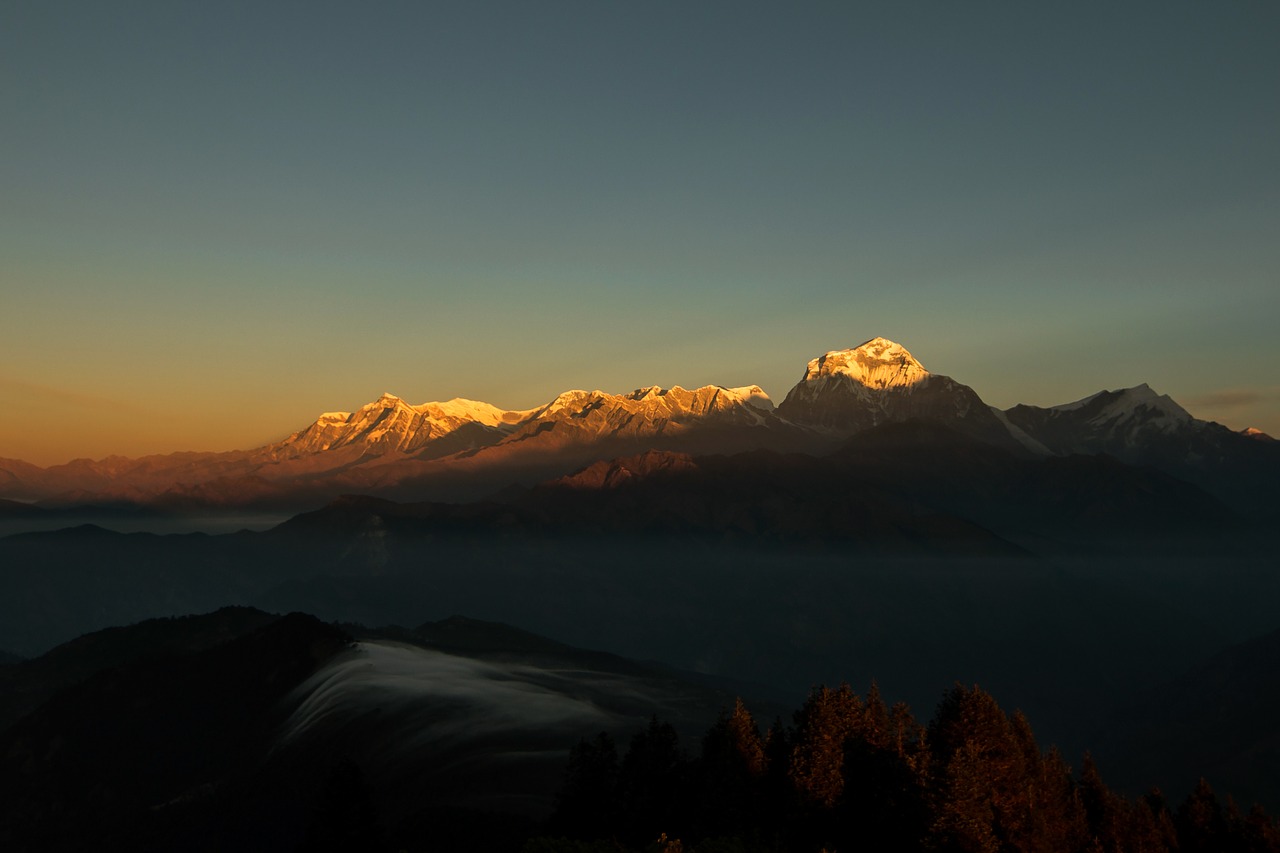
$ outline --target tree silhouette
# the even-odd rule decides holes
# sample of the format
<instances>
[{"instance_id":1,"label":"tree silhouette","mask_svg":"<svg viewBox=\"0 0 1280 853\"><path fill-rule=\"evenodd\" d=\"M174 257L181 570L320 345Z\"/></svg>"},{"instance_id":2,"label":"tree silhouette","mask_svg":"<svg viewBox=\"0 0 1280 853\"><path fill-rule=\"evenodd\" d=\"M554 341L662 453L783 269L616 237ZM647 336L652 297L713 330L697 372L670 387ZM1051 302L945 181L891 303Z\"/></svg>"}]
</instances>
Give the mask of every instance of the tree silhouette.
<instances>
[{"instance_id":1,"label":"tree silhouette","mask_svg":"<svg viewBox=\"0 0 1280 853\"><path fill-rule=\"evenodd\" d=\"M724 713L703 738L698 785L701 803L699 821L710 831L731 831L738 828L756 826L764 794L765 755L764 744L755 720L739 698L732 712Z\"/></svg>"},{"instance_id":2,"label":"tree silhouette","mask_svg":"<svg viewBox=\"0 0 1280 853\"><path fill-rule=\"evenodd\" d=\"M789 775L802 800L827 808L834 806L843 792L843 770L846 740L857 730L864 716L861 699L845 683L835 690L822 686L812 691L804 706L796 713L796 741L793 747Z\"/></svg>"},{"instance_id":3,"label":"tree silhouette","mask_svg":"<svg viewBox=\"0 0 1280 853\"><path fill-rule=\"evenodd\" d=\"M617 751L613 739L606 732L601 732L591 741L584 739L571 749L553 822L555 826L571 827L575 833L591 838L607 837L615 832L618 815L617 790L619 767Z\"/></svg>"},{"instance_id":4,"label":"tree silhouette","mask_svg":"<svg viewBox=\"0 0 1280 853\"><path fill-rule=\"evenodd\" d=\"M685 816L681 807L684 802L684 789L688 769L687 762L679 747L679 737L671 724L660 722L654 715L645 729L634 736L622 761L618 777L618 801L621 827L632 838L652 838L664 831L678 837L682 832Z\"/></svg>"},{"instance_id":5,"label":"tree silhouette","mask_svg":"<svg viewBox=\"0 0 1280 853\"><path fill-rule=\"evenodd\" d=\"M1226 819L1222 808L1208 782L1202 777L1193 791L1179 807L1174 821L1177 829L1180 853L1209 853L1220 850L1226 836Z\"/></svg>"},{"instance_id":6,"label":"tree silhouette","mask_svg":"<svg viewBox=\"0 0 1280 853\"><path fill-rule=\"evenodd\" d=\"M570 840L541 839L526 851L632 851L680 848L701 851L796 851L872 849L1051 853L1280 853L1280 827L1257 805L1245 816L1228 797L1224 807L1204 779L1173 815L1159 789L1133 802L1108 789L1091 755L1085 754L1078 782L1058 750L1040 751L1029 721L1019 713L1009 715L982 689L957 685L946 692L927 728L920 726L902 704L887 710L874 684L864 700L844 686L815 689L794 716L794 729L777 720L765 738L740 700L705 733L700 760L691 764L680 751L675 730L654 718L633 739L619 766L613 742L603 735L580 744L572 752L560 814L577 822L563 827L570 835L612 839L589 846Z\"/></svg>"}]
</instances>

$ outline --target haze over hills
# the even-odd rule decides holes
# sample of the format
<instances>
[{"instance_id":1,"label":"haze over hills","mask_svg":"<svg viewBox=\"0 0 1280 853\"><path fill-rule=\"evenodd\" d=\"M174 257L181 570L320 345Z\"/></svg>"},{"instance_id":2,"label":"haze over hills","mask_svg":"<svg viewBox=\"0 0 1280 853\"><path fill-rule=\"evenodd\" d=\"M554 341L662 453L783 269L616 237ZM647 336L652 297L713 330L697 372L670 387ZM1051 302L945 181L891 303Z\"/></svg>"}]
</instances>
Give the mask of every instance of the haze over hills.
<instances>
[{"instance_id":1,"label":"haze over hills","mask_svg":"<svg viewBox=\"0 0 1280 853\"><path fill-rule=\"evenodd\" d=\"M519 849L529 835L611 839L594 847L564 841L529 850L636 849L665 829L711 836L707 814L726 797L743 797L746 810L716 811L713 827L753 837L743 823L783 807L795 825L772 850L819 850L806 835L832 832L829 818L880 792L872 838L896 825L900 839L890 849L933 850L943 845L912 843L936 824L899 798L918 789L885 767L884 754L856 752L857 737L899 734L908 756L930 747L941 760L914 769L924 784L959 774L924 771L955 755L954 767L984 744L991 763L1052 764L1055 774L1014 776L985 764L972 774L979 789L1038 793L1037 777L1053 781L1066 796L1033 798L1024 810L1003 805L995 817L1074 810L1089 817L1049 824L1039 839L1006 845L1015 850L1280 850L1280 828L1255 807L1249 824L1261 845L1114 844L1128 821L1113 815L1163 813L1180 839L1197 838L1187 804L1167 813L1194 783L1195 769L1208 767L1236 793L1275 802L1274 758L1275 635L1228 651L1150 692L1160 701L1094 734L1104 751L1075 773L1075 750L1043 752L1025 715L1004 716L989 693L958 684L945 692L926 733L904 704L889 708L876 685L855 702L848 686L814 689L784 727L784 705L741 693L746 684L714 685L699 676L570 645L503 624L454 616L408 628L326 624L301 612L282 617L247 608L225 608L205 615L150 621L87 635L23 664L0 668L0 841L7 850L337 849L476 850ZM588 806L632 790L647 773L691 813L598 806L569 821L565 809L593 746L604 754ZM716 773L716 748L735 718L757 745L754 778L771 765L783 798L745 797L731 774ZM822 809L798 812L784 779L804 793L832 775L844 780ZM1249 834L1240 812L1208 802L1204 824L1221 836ZM1117 794L1140 793L1153 783L1167 785L1175 800L1138 800L1134 811ZM1233 708L1202 698L1202 683L1221 691ZM1105 792L1097 768L1123 780L1117 793ZM1195 757L1181 755L1188 726L1196 733ZM814 754L832 770L801 776ZM847 836L867 835L868 817L858 816ZM949 788L935 782L925 803L934 804ZM770 736L756 724L774 717Z\"/></svg>"},{"instance_id":2,"label":"haze over hills","mask_svg":"<svg viewBox=\"0 0 1280 853\"><path fill-rule=\"evenodd\" d=\"M761 387L643 388L624 394L577 390L562 393L542 407L517 412L466 399L412 405L389 393L353 412L330 412L282 441L248 451L169 454L132 459L112 457L41 468L16 460L0 460L0 497L54 508L88 504L125 504L169 511L275 509L295 511L323 503L342 493L363 493L399 500L475 500L517 483L527 485L571 473L593 462L655 450L702 454L765 450L823 455L877 425L926 420L1025 458L1107 454L1132 464L1147 465L1200 485L1235 507L1273 511L1269 478L1280 470L1280 445L1194 418L1173 401L1142 385L1047 409L1020 405L1003 412L986 405L972 388L944 375L930 373L906 348L884 338L875 338L854 348L830 352L809 361L802 377L776 408Z\"/></svg>"},{"instance_id":3,"label":"haze over hills","mask_svg":"<svg viewBox=\"0 0 1280 853\"><path fill-rule=\"evenodd\" d=\"M991 408L969 386L926 370L902 345L878 338L810 360L800 381L776 407L760 386L567 391L535 410L513 411L466 399L414 405L389 394L352 412L330 412L282 441L246 452L84 460L50 468L5 463L4 494L40 502L0 499L0 518L26 532L0 537L0 648L32 659L88 630L239 605L369 625L417 625L459 613L678 670L689 683L670 694L663 670L615 660L602 669L564 646L516 644L537 659L468 661L464 680L436 632L475 634L501 646L517 635L461 620L431 626L433 648L409 649L427 635L391 628L352 654L348 638L312 620L294 617L273 628L257 612L229 611L208 622L100 635L0 673L0 728L9 723L8 790L32 790L32 808L59 802L58 777L71 766L27 761L70 732L90 731L102 691L154 702L154 719L193 719L223 744L239 718L201 697L223 694L200 671L244 691L270 665L288 666L294 689L262 690L255 726L278 725L286 692L301 716L299 756L328 755L334 744L394 758L408 742L424 747L405 768L476 760L476 798L546 807L562 756L553 742L604 720L620 732L623 719L591 710L616 701L629 714L730 683L763 700L786 701L820 683L877 681L886 694L924 710L954 680L979 684L1032 715L1046 738L1075 754L1131 704L1199 667L1220 668L1212 652L1275 630L1278 443L1200 420L1144 384L1053 407ZM169 535L104 529L163 521L167 514L266 507L300 511L267 530ZM1212 767L1225 784L1273 797L1244 757L1275 738L1266 716L1242 699L1241 733ZM461 713L502 720L533 752L508 756L505 741L414 696L450 689L498 688L503 700ZM137 767L138 815L157 802L212 805L184 769L157 790ZM1220 718L1197 706L1162 723L1157 744L1176 743L1183 724L1210 727ZM216 650L221 632L268 637L280 657L238 664L259 639ZM259 752L230 755L222 789L233 804ZM407 791L398 763L364 766L387 791ZM506 707L534 694L566 712L542 719ZM1155 777L1184 780L1209 758L1188 752ZM1145 756L1101 751L1141 785ZM77 748L87 761L113 760L115 746L86 739ZM147 731L128 730L147 755L169 749ZM305 762L281 767L282 778L321 769ZM430 796L447 804L450 777L441 776ZM92 781L72 794L91 805L100 792ZM521 765L519 791L497 779ZM116 723L134 725L127 700ZM69 526L90 515L101 525ZM455 724L477 735L453 738Z\"/></svg>"},{"instance_id":4,"label":"haze over hills","mask_svg":"<svg viewBox=\"0 0 1280 853\"><path fill-rule=\"evenodd\" d=\"M330 412L280 443L238 454L189 454L8 469L31 488L64 489L39 504L0 503L12 525L67 527L75 515L59 501L91 501L116 513L270 505L303 510L267 532L214 536L119 535L93 526L0 538L0 648L28 656L86 630L235 603L376 623L422 617L397 608L428 599L451 611L504 619L558 635L561 625L588 626L568 639L609 648L634 641L636 600L667 608L666 583L684 584L690 566L698 566L689 596L714 611L724 573L759 564L757 576L735 581L765 597L799 555L828 570L912 561L1020 577L1027 565L1051 588L1050 570L1095 571L1210 559L1238 563L1239 587L1197 591L1160 616L1166 627L1247 587L1261 603L1272 590L1275 495L1268 479L1280 470L1280 446L1197 419L1143 385L1052 408L993 410L970 387L930 372L899 344L880 338L812 359L798 384L776 408L760 387L642 388L628 394L570 390L539 409L512 412L467 399L413 406L389 394L353 412ZM723 642L690 634L654 637L627 651L718 672ZM997 670L1050 720L1069 705L1013 667ZM1274 628L1264 608L1211 621L1223 641ZM894 649L870 675L895 669L952 679L958 672L916 660L901 664ZM898 609L912 574L892 567L886 589L859 592L868 602L884 595ZM544 584L576 590L534 614L528 604ZM619 583L617 599L582 600L576 587ZM786 679L799 671L794 655L779 654L771 678ZM783 646L809 648L780 624L774 635ZM922 637L953 616L933 614L918 627ZM749 654L731 666L734 677L751 678ZM1070 679L1047 668L1043 677L1058 685ZM830 654L819 644L805 659Z\"/></svg>"}]
</instances>

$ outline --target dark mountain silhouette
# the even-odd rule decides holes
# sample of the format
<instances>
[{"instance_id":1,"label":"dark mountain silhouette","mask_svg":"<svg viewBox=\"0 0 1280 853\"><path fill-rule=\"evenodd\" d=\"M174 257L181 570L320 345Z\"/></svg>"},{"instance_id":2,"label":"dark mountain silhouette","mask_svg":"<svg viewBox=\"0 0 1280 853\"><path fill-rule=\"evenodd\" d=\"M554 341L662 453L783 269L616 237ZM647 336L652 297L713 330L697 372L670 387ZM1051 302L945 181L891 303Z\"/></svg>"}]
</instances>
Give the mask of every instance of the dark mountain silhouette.
<instances>
[{"instance_id":1,"label":"dark mountain silhouette","mask_svg":"<svg viewBox=\"0 0 1280 853\"><path fill-rule=\"evenodd\" d=\"M1102 392L1076 402L1049 409L1020 405L1004 412L1007 419L1055 454L1105 454L1130 464L1153 468L1201 486L1237 510L1258 514L1278 509L1274 481L1280 466L1280 445L1233 431L1221 425L1195 419L1166 395L1160 395L1144 384L1134 388Z\"/></svg>"},{"instance_id":2,"label":"dark mountain silhouette","mask_svg":"<svg viewBox=\"0 0 1280 853\"><path fill-rule=\"evenodd\" d=\"M9 518L40 517L46 515L50 511L32 504L15 501L0 499L0 517Z\"/></svg>"},{"instance_id":3,"label":"dark mountain silhouette","mask_svg":"<svg viewBox=\"0 0 1280 853\"><path fill-rule=\"evenodd\" d=\"M1189 789L1199 776L1231 780L1231 790L1242 805L1254 801L1280 805L1280 720L1275 711L1280 705L1280 629L1222 651L1173 680L1150 691L1097 735L1099 758L1107 761L1113 779L1129 789L1156 783L1169 790Z\"/></svg>"},{"instance_id":4,"label":"dark mountain silhouette","mask_svg":"<svg viewBox=\"0 0 1280 853\"><path fill-rule=\"evenodd\" d=\"M86 636L22 665L0 687L0 700L28 705L25 715L0 725L0 842L6 850L139 849L291 849L331 817L326 808L349 810L398 834L424 840L468 810L497 814L519 826L550 813L569 745L600 730L626 732L636 720L658 711L695 737L733 696L683 680L677 673L573 647L500 624L456 617L410 629L333 628L301 614L279 617L240 607L201 616L152 621Z\"/></svg>"},{"instance_id":5,"label":"dark mountain silhouette","mask_svg":"<svg viewBox=\"0 0 1280 853\"><path fill-rule=\"evenodd\" d=\"M958 513L1034 550L1047 553L1131 542L1146 550L1199 548L1233 551L1238 547L1243 525L1233 513L1205 491L1155 469L1126 464L1106 454L1028 457L976 440L935 422L910 421L876 428L860 435L828 459L846 476L921 500L946 511Z\"/></svg>"},{"instance_id":6,"label":"dark mountain silhouette","mask_svg":"<svg viewBox=\"0 0 1280 853\"><path fill-rule=\"evenodd\" d=\"M345 634L301 614L277 619L228 641L200 650L154 657L147 655L104 669L61 691L0 734L0 808L0 844L10 850L133 849L172 849L174 832L194 849L215 849L219 844L199 840L205 831L228 819L219 829L225 845L239 834L265 831L250 812L260 803L245 799L246 773L267 754L280 713L279 705L294 687L350 642ZM56 662L30 662L19 667L52 669L60 682L89 666L99 650L82 645L63 654L72 668L60 671Z\"/></svg>"},{"instance_id":7,"label":"dark mountain silhouette","mask_svg":"<svg viewBox=\"0 0 1280 853\"><path fill-rule=\"evenodd\" d=\"M129 627L115 627L85 635L56 647L40 657L0 670L0 730L5 729L62 690L79 683L100 672L143 661L154 661L205 650L261 628L279 618L254 609L229 607L207 615L145 621Z\"/></svg>"}]
</instances>

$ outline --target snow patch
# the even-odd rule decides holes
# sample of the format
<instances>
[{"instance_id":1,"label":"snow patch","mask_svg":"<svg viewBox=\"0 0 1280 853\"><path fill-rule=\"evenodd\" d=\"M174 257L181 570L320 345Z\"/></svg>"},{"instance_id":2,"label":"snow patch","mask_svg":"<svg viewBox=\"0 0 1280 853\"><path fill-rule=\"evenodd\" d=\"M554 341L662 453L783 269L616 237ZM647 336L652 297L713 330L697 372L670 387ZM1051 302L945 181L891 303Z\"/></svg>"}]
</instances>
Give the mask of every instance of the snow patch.
<instances>
[{"instance_id":1,"label":"snow patch","mask_svg":"<svg viewBox=\"0 0 1280 853\"><path fill-rule=\"evenodd\" d=\"M764 411L774 411L775 406L769 395L759 385L744 386L724 389L742 400L745 404Z\"/></svg>"},{"instance_id":2,"label":"snow patch","mask_svg":"<svg viewBox=\"0 0 1280 853\"><path fill-rule=\"evenodd\" d=\"M809 362L802 382L815 382L838 376L848 377L869 388L880 390L909 387L930 377L929 371L901 345L882 337L876 337L852 349L832 351Z\"/></svg>"},{"instance_id":3,"label":"snow patch","mask_svg":"<svg viewBox=\"0 0 1280 853\"><path fill-rule=\"evenodd\" d=\"M1089 419L1094 424L1126 421L1140 415L1158 422L1165 428L1195 420L1190 414L1167 395L1161 395L1144 383L1134 387L1112 391L1103 391L1073 402L1050 407L1053 411L1066 412L1075 411L1094 406L1101 406Z\"/></svg>"}]
</instances>

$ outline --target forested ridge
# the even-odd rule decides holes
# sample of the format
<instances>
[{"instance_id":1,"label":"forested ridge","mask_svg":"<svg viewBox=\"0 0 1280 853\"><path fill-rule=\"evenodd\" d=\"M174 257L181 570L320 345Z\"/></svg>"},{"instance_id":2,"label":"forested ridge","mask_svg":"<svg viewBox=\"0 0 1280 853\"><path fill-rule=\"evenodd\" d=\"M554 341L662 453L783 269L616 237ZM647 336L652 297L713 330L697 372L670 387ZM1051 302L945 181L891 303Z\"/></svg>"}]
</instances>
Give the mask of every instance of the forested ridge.
<instances>
[{"instance_id":1,"label":"forested ridge","mask_svg":"<svg viewBox=\"0 0 1280 853\"><path fill-rule=\"evenodd\" d=\"M624 753L606 733L577 744L570 754L558 807L543 836L527 841L524 853L590 853L619 850L700 853L866 850L1079 853L1267 853L1280 850L1280 826L1258 805L1244 810L1228 796L1221 800L1204 779L1178 806L1171 805L1157 788L1134 800L1110 790L1087 753L1075 773L1057 749L1042 751L1022 713L1007 714L986 691L958 684L947 692L927 725L919 723L904 704L887 707L874 684L864 697L847 686L815 689L787 726L779 719L764 733L741 701L705 734L696 757L682 751L675 729L655 718L632 738Z\"/></svg>"}]
</instances>

